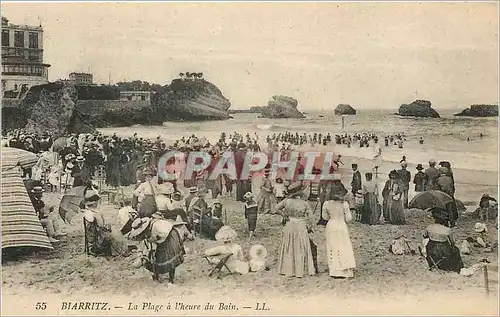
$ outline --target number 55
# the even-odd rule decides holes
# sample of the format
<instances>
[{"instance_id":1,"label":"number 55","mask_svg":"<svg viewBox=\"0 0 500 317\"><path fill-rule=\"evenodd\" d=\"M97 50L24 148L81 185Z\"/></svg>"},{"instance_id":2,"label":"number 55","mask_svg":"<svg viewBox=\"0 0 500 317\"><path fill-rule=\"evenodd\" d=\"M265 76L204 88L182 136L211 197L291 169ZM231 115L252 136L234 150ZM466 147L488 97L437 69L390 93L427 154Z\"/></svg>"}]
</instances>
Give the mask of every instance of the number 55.
<instances>
[{"instance_id":1,"label":"number 55","mask_svg":"<svg viewBox=\"0 0 500 317\"><path fill-rule=\"evenodd\" d=\"M35 309L38 310L45 310L46 308L46 302L37 302L35 306Z\"/></svg>"}]
</instances>

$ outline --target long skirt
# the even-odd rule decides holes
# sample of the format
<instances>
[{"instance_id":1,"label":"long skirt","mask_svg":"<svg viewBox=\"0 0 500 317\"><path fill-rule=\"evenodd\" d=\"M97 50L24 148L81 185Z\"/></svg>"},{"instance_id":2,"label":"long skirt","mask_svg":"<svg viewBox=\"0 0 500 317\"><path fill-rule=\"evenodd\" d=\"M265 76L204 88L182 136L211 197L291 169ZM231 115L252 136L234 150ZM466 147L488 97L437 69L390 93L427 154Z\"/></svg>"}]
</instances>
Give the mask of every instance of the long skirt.
<instances>
[{"instance_id":1,"label":"long skirt","mask_svg":"<svg viewBox=\"0 0 500 317\"><path fill-rule=\"evenodd\" d=\"M155 252L151 251L148 259L145 264L146 269L156 274L163 274L171 271L184 262L184 258L185 252L182 242L182 240L177 230L173 229L170 233L164 243L158 244Z\"/></svg>"},{"instance_id":2,"label":"long skirt","mask_svg":"<svg viewBox=\"0 0 500 317\"><path fill-rule=\"evenodd\" d=\"M140 218L149 217L151 217L157 210L156 202L155 200L155 196L153 195L145 195L139 206L139 210L138 214Z\"/></svg>"},{"instance_id":3,"label":"long skirt","mask_svg":"<svg viewBox=\"0 0 500 317\"><path fill-rule=\"evenodd\" d=\"M237 201L244 202L243 196L244 196L246 192L250 191L250 185L248 180L237 180L236 187L236 199Z\"/></svg>"},{"instance_id":4,"label":"long skirt","mask_svg":"<svg viewBox=\"0 0 500 317\"><path fill-rule=\"evenodd\" d=\"M283 230L283 235L280 249L278 265L278 270L279 274L287 276L303 277L305 275L315 276L315 270L309 237L307 231L305 219L290 218Z\"/></svg>"},{"instance_id":5,"label":"long skirt","mask_svg":"<svg viewBox=\"0 0 500 317\"><path fill-rule=\"evenodd\" d=\"M353 270L356 266L352 244L349 235L348 229L346 223L340 224L331 220L330 220L326 226L325 231L325 237L327 249L327 257L330 277L353 277Z\"/></svg>"},{"instance_id":6,"label":"long skirt","mask_svg":"<svg viewBox=\"0 0 500 317\"><path fill-rule=\"evenodd\" d=\"M379 206L376 195L372 193L366 193L364 196L364 203L362 211L361 220L362 223L367 224L373 225L378 223L379 220L381 215Z\"/></svg>"},{"instance_id":7,"label":"long skirt","mask_svg":"<svg viewBox=\"0 0 500 317\"><path fill-rule=\"evenodd\" d=\"M403 204L401 200L393 200L389 198L388 197L384 203L384 208L386 208L386 210L384 210L384 215L385 221L391 224L400 225L402 225L406 223L404 212Z\"/></svg>"},{"instance_id":8,"label":"long skirt","mask_svg":"<svg viewBox=\"0 0 500 317\"><path fill-rule=\"evenodd\" d=\"M258 212L261 213L269 213L274 214L275 212L275 208L277 204L277 200L274 194L274 193L267 192L262 190L258 199Z\"/></svg>"},{"instance_id":9,"label":"long skirt","mask_svg":"<svg viewBox=\"0 0 500 317\"><path fill-rule=\"evenodd\" d=\"M464 266L461 258L459 249L455 246L447 242L438 242L430 240L426 246L426 251L427 255L426 257L429 267L433 267L435 262L439 269L447 271L451 271L459 273Z\"/></svg>"}]
</instances>

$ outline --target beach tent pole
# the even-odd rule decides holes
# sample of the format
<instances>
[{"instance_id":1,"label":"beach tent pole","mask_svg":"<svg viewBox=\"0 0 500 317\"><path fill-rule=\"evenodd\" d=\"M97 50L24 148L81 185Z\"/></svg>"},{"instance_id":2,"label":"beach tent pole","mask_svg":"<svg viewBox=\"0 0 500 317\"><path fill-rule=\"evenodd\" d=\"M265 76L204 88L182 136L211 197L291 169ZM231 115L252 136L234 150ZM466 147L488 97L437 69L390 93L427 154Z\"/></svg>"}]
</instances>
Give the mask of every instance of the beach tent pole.
<instances>
[{"instance_id":1,"label":"beach tent pole","mask_svg":"<svg viewBox=\"0 0 500 317\"><path fill-rule=\"evenodd\" d=\"M489 288L488 273L487 264L485 264L484 267L484 284L486 296L489 296Z\"/></svg>"}]
</instances>

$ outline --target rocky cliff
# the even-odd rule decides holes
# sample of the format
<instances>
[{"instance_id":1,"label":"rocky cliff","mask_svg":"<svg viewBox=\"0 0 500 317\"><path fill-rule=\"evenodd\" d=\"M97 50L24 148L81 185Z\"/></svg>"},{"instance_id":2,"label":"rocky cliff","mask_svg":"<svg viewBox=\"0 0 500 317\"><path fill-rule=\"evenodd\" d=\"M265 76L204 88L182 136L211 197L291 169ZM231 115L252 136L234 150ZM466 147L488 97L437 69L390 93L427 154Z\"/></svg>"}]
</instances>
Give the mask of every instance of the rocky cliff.
<instances>
[{"instance_id":1,"label":"rocky cliff","mask_svg":"<svg viewBox=\"0 0 500 317\"><path fill-rule=\"evenodd\" d=\"M338 104L334 111L335 116L336 115L356 115L356 110L351 106L347 104Z\"/></svg>"},{"instance_id":2,"label":"rocky cliff","mask_svg":"<svg viewBox=\"0 0 500 317\"><path fill-rule=\"evenodd\" d=\"M462 116L481 117L492 117L497 116L499 115L498 106L499 105L471 105L471 107L462 111L462 112L453 115L456 116Z\"/></svg>"},{"instance_id":3,"label":"rocky cliff","mask_svg":"<svg viewBox=\"0 0 500 317\"><path fill-rule=\"evenodd\" d=\"M2 102L2 121L4 129L25 128L30 131L40 133L44 131L49 131L57 135L69 133L82 133L92 132L97 127L122 126L128 126L136 124L161 124L164 120L155 114L149 102L139 101L99 100L80 100L81 94L77 86L60 83L52 83L44 85L33 86L23 100L6 100ZM85 94L81 97L85 98Z\"/></svg>"},{"instance_id":4,"label":"rocky cliff","mask_svg":"<svg viewBox=\"0 0 500 317\"><path fill-rule=\"evenodd\" d=\"M305 116L297 109L298 105L298 101L296 99L286 96L276 95L268 102L268 106L261 108L261 113L263 117L268 118L305 118Z\"/></svg>"},{"instance_id":5,"label":"rocky cliff","mask_svg":"<svg viewBox=\"0 0 500 317\"><path fill-rule=\"evenodd\" d=\"M203 79L191 80L175 79L159 93L154 96L152 101L153 107L163 118L165 121L174 120L194 121L203 120L222 120L229 119L229 114L230 102L215 85Z\"/></svg>"},{"instance_id":6,"label":"rocky cliff","mask_svg":"<svg viewBox=\"0 0 500 317\"><path fill-rule=\"evenodd\" d=\"M24 99L16 103L2 105L3 122L7 122L11 128L25 128L27 131L41 134L45 131L49 131L55 135L60 135L75 132L93 132L94 128L85 122L76 109L77 93L75 87L71 85L65 85L61 83L52 83L31 87L31 88ZM9 108L4 106L12 106Z\"/></svg>"},{"instance_id":7,"label":"rocky cliff","mask_svg":"<svg viewBox=\"0 0 500 317\"><path fill-rule=\"evenodd\" d=\"M438 112L431 107L431 102L426 100L417 100L409 104L404 104L400 106L398 113L401 117L402 116L423 117L438 118L440 117Z\"/></svg>"}]
</instances>

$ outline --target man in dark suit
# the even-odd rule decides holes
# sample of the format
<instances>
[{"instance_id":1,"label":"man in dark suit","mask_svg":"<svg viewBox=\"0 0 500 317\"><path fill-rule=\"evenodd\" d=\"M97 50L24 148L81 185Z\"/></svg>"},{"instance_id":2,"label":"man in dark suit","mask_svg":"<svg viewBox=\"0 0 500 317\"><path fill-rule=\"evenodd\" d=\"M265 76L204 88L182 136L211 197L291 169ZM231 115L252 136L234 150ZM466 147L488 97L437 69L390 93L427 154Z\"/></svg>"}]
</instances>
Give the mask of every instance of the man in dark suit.
<instances>
[{"instance_id":1,"label":"man in dark suit","mask_svg":"<svg viewBox=\"0 0 500 317\"><path fill-rule=\"evenodd\" d=\"M352 164L353 173L353 177L351 183L351 190L354 195L357 191L362 189L362 180L361 175L358 169L358 165L356 164Z\"/></svg>"},{"instance_id":2,"label":"man in dark suit","mask_svg":"<svg viewBox=\"0 0 500 317\"><path fill-rule=\"evenodd\" d=\"M401 169L397 171L403 184L403 198L402 196L404 208L408 208L408 198L409 186L411 179L411 174L407 169L407 163L408 162L405 161L401 162Z\"/></svg>"}]
</instances>

